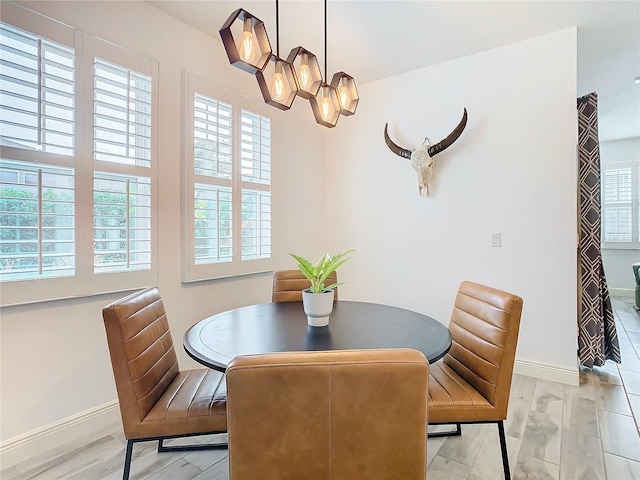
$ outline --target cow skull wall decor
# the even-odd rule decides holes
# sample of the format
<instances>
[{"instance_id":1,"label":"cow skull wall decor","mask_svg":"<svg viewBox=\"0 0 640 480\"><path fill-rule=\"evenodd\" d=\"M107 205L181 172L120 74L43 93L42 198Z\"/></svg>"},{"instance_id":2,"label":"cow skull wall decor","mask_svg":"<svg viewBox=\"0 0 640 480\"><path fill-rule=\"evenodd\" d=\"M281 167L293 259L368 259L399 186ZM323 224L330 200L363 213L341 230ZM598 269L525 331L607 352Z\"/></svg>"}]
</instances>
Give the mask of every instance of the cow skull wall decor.
<instances>
[{"instance_id":1,"label":"cow skull wall decor","mask_svg":"<svg viewBox=\"0 0 640 480\"><path fill-rule=\"evenodd\" d=\"M421 196L427 196L429 193L429 182L433 176L434 162L434 156L443 151L454 143L461 134L466 126L467 120L467 111L465 107L461 121L449 135L435 145L431 145L426 137L423 145L410 151L410 150L400 147L391 140L387 133L388 122L385 126L384 132L385 142L392 152L403 158L410 159L413 167L417 174L419 185L419 192Z\"/></svg>"}]
</instances>

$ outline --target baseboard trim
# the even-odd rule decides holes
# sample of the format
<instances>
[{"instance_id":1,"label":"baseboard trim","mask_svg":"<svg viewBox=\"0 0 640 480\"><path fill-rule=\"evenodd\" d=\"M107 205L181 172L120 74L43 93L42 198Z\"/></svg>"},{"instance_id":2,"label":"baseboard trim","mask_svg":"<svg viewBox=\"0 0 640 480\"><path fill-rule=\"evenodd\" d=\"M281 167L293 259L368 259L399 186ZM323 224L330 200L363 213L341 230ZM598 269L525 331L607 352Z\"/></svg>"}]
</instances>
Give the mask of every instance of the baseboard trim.
<instances>
[{"instance_id":1,"label":"baseboard trim","mask_svg":"<svg viewBox=\"0 0 640 480\"><path fill-rule=\"evenodd\" d=\"M514 373L552 381L574 386L579 386L579 372L578 367L572 368L538 362L516 359L514 367Z\"/></svg>"},{"instance_id":2,"label":"baseboard trim","mask_svg":"<svg viewBox=\"0 0 640 480\"><path fill-rule=\"evenodd\" d=\"M0 465L4 469L40 454L69 441L75 440L79 436L93 433L120 420L118 401L114 400L53 423L7 440L0 445Z\"/></svg>"},{"instance_id":3,"label":"baseboard trim","mask_svg":"<svg viewBox=\"0 0 640 480\"><path fill-rule=\"evenodd\" d=\"M609 288L609 292L610 296L617 296L624 297L635 298L635 290L633 289L615 288Z\"/></svg>"}]
</instances>

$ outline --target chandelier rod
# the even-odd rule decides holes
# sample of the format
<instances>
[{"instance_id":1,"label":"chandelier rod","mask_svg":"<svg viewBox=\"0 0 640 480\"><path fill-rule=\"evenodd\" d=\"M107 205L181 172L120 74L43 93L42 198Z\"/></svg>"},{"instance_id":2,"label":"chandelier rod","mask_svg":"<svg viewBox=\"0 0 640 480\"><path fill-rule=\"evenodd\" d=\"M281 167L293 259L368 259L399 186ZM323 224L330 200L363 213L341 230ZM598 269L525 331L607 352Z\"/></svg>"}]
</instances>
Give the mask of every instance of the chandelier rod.
<instances>
[{"instance_id":1,"label":"chandelier rod","mask_svg":"<svg viewBox=\"0 0 640 480\"><path fill-rule=\"evenodd\" d=\"M326 82L328 77L327 76L327 0L324 0L324 37L325 63L324 67L325 73L324 71L325 75L324 77Z\"/></svg>"},{"instance_id":2,"label":"chandelier rod","mask_svg":"<svg viewBox=\"0 0 640 480\"><path fill-rule=\"evenodd\" d=\"M276 0L276 54L278 58L280 58L279 47L279 2L280 1Z\"/></svg>"}]
</instances>

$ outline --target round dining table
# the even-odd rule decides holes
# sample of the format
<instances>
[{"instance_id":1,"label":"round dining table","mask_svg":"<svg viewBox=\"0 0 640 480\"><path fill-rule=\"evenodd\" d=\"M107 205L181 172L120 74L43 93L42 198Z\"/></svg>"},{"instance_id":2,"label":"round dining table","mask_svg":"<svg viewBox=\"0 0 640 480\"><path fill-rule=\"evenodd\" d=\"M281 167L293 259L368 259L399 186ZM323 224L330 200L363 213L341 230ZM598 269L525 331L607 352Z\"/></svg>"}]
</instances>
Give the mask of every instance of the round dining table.
<instances>
[{"instance_id":1,"label":"round dining table","mask_svg":"<svg viewBox=\"0 0 640 480\"><path fill-rule=\"evenodd\" d=\"M183 345L187 354L197 362L210 368L224 372L228 364L235 356L278 352L394 348L409 348L421 351L430 363L437 361L447 353L451 346L451 335L446 326L431 317L410 310L382 304L340 300L336 302L327 327L309 327L301 302L286 302L251 305L222 312L203 319L191 327L183 336Z\"/></svg>"}]
</instances>

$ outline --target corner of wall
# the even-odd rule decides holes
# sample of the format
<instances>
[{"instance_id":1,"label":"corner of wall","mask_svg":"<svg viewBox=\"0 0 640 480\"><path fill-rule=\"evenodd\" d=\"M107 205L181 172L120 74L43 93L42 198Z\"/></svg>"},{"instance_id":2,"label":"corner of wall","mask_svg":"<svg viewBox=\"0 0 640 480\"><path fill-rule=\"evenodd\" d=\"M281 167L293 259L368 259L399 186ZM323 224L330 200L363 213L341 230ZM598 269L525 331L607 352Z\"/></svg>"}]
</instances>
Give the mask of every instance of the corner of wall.
<instances>
[{"instance_id":1,"label":"corner of wall","mask_svg":"<svg viewBox=\"0 0 640 480\"><path fill-rule=\"evenodd\" d=\"M516 359L514 369L514 373L565 384L573 386L579 386L579 371L577 366L574 368L568 368L561 366L525 360Z\"/></svg>"}]
</instances>

